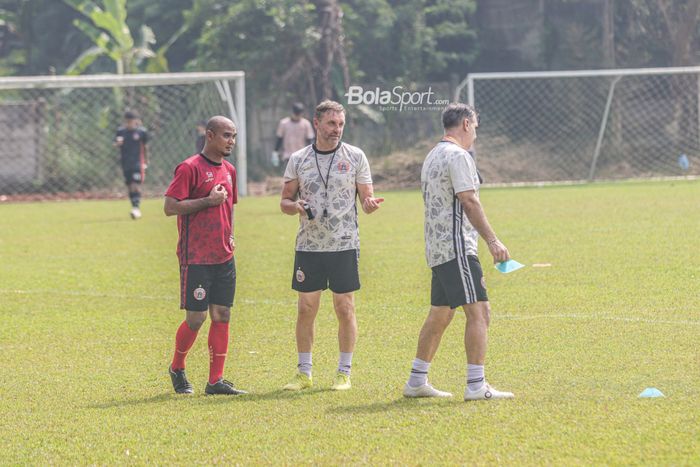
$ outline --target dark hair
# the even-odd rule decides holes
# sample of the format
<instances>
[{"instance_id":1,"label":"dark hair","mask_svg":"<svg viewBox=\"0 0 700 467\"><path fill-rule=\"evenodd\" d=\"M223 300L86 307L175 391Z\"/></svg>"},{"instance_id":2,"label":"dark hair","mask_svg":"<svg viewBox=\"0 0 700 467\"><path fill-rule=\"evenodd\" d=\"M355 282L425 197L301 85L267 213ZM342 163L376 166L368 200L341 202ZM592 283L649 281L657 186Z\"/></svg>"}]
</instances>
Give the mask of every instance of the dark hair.
<instances>
[{"instance_id":1,"label":"dark hair","mask_svg":"<svg viewBox=\"0 0 700 467\"><path fill-rule=\"evenodd\" d=\"M134 111L126 111L123 116L123 118L127 120L138 119L139 117L138 113Z\"/></svg>"},{"instance_id":2,"label":"dark hair","mask_svg":"<svg viewBox=\"0 0 700 467\"><path fill-rule=\"evenodd\" d=\"M461 124L462 121L466 118L473 122L475 122L478 116L476 110L470 105L462 103L451 103L442 111L442 123L445 130L453 128Z\"/></svg>"},{"instance_id":3,"label":"dark hair","mask_svg":"<svg viewBox=\"0 0 700 467\"><path fill-rule=\"evenodd\" d=\"M305 107L303 103L299 102L295 102L292 106L292 113L296 115L302 114L305 109Z\"/></svg>"},{"instance_id":4,"label":"dark hair","mask_svg":"<svg viewBox=\"0 0 700 467\"><path fill-rule=\"evenodd\" d=\"M340 103L333 101L329 100L325 100L318 104L315 110L315 118L319 120L322 118L323 114L330 111L335 112L340 112L345 113L344 107Z\"/></svg>"}]
</instances>

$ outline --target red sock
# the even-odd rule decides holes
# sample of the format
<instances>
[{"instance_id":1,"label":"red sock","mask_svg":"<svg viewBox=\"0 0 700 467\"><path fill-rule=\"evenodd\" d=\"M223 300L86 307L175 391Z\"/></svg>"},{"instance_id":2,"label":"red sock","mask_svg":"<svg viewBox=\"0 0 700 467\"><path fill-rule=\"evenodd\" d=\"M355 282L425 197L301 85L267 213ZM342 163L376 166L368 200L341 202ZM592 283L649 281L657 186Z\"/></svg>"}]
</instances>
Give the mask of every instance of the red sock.
<instances>
[{"instance_id":1,"label":"red sock","mask_svg":"<svg viewBox=\"0 0 700 467\"><path fill-rule=\"evenodd\" d=\"M229 322L216 322L212 321L210 327L208 339L210 359L210 363L209 384L215 384L223 375L224 366L228 348L229 334Z\"/></svg>"},{"instance_id":2,"label":"red sock","mask_svg":"<svg viewBox=\"0 0 700 467\"><path fill-rule=\"evenodd\" d=\"M176 333L176 340L175 351L171 365L172 370L178 370L185 369L185 361L187 354L195 341L198 332L191 329L188 325L186 321L183 321Z\"/></svg>"}]
</instances>

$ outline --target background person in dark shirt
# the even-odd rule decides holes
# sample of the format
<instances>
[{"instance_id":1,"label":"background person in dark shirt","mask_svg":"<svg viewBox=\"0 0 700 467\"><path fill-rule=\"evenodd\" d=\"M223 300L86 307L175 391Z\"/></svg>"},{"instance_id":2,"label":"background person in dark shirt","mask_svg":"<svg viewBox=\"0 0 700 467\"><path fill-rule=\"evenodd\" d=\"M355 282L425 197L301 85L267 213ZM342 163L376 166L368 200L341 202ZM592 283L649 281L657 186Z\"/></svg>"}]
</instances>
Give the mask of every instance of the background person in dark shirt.
<instances>
[{"instance_id":1,"label":"background person in dark shirt","mask_svg":"<svg viewBox=\"0 0 700 467\"><path fill-rule=\"evenodd\" d=\"M149 139L146 129L141 126L141 122L137 113L132 111L127 111L124 115L124 119L123 126L119 127L115 135L114 145L120 149L121 160L120 160L132 207L131 214L132 219L137 219L141 217L140 205L141 193L141 186L145 177L145 170L148 164L148 148L147 144Z\"/></svg>"}]
</instances>

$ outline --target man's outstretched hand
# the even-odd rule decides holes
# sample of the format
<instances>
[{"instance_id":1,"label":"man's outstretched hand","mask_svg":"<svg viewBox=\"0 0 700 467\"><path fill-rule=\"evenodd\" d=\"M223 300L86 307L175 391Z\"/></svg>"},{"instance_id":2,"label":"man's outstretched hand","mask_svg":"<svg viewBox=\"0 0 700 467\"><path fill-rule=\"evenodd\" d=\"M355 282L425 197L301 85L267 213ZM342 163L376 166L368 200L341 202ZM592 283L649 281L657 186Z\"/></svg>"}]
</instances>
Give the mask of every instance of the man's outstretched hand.
<instances>
[{"instance_id":1,"label":"man's outstretched hand","mask_svg":"<svg viewBox=\"0 0 700 467\"><path fill-rule=\"evenodd\" d=\"M363 211L368 214L370 214L380 208L380 203L384 202L384 198L366 197L362 205Z\"/></svg>"}]
</instances>

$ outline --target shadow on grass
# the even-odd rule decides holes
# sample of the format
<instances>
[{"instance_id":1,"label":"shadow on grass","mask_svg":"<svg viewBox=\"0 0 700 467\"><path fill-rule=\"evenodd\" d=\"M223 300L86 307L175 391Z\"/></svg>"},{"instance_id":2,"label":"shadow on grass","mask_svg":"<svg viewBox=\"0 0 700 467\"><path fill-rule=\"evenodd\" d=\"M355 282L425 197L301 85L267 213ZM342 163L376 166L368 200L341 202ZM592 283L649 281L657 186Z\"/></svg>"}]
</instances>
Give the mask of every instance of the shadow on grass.
<instances>
[{"instance_id":1,"label":"shadow on grass","mask_svg":"<svg viewBox=\"0 0 700 467\"><path fill-rule=\"evenodd\" d=\"M332 391L330 388L319 388L317 389L308 389L296 392L279 389L263 393L256 393L252 392L246 395L238 396L224 396L220 395L216 396L207 396L205 400L205 404L237 402L236 403L254 402L270 400L291 400L300 399Z\"/></svg>"},{"instance_id":2,"label":"shadow on grass","mask_svg":"<svg viewBox=\"0 0 700 467\"><path fill-rule=\"evenodd\" d=\"M208 404L258 402L256 401L275 400L286 400L297 399L315 395L327 392L331 392L331 389L325 388L311 389L298 392L285 391L281 389L262 393L250 393L246 395L234 396L219 395L213 396L209 396L202 393L191 395L174 394L170 392L140 399L120 400L115 400L107 402L89 405L86 407L93 409L112 409L112 408L164 403L176 400L190 400Z\"/></svg>"},{"instance_id":3,"label":"shadow on grass","mask_svg":"<svg viewBox=\"0 0 700 467\"><path fill-rule=\"evenodd\" d=\"M452 399L430 398L406 398L402 397L391 401L377 402L370 404L340 406L328 409L326 412L338 414L352 414L367 413L369 414L380 413L392 410L412 410L418 407L434 406L443 405L452 401Z\"/></svg>"},{"instance_id":4,"label":"shadow on grass","mask_svg":"<svg viewBox=\"0 0 700 467\"><path fill-rule=\"evenodd\" d=\"M89 405L86 408L99 409L109 409L118 407L135 406L156 403L166 402L181 397L189 397L175 394L170 393L166 394L162 394L142 399L120 400L115 400L107 402Z\"/></svg>"}]
</instances>

